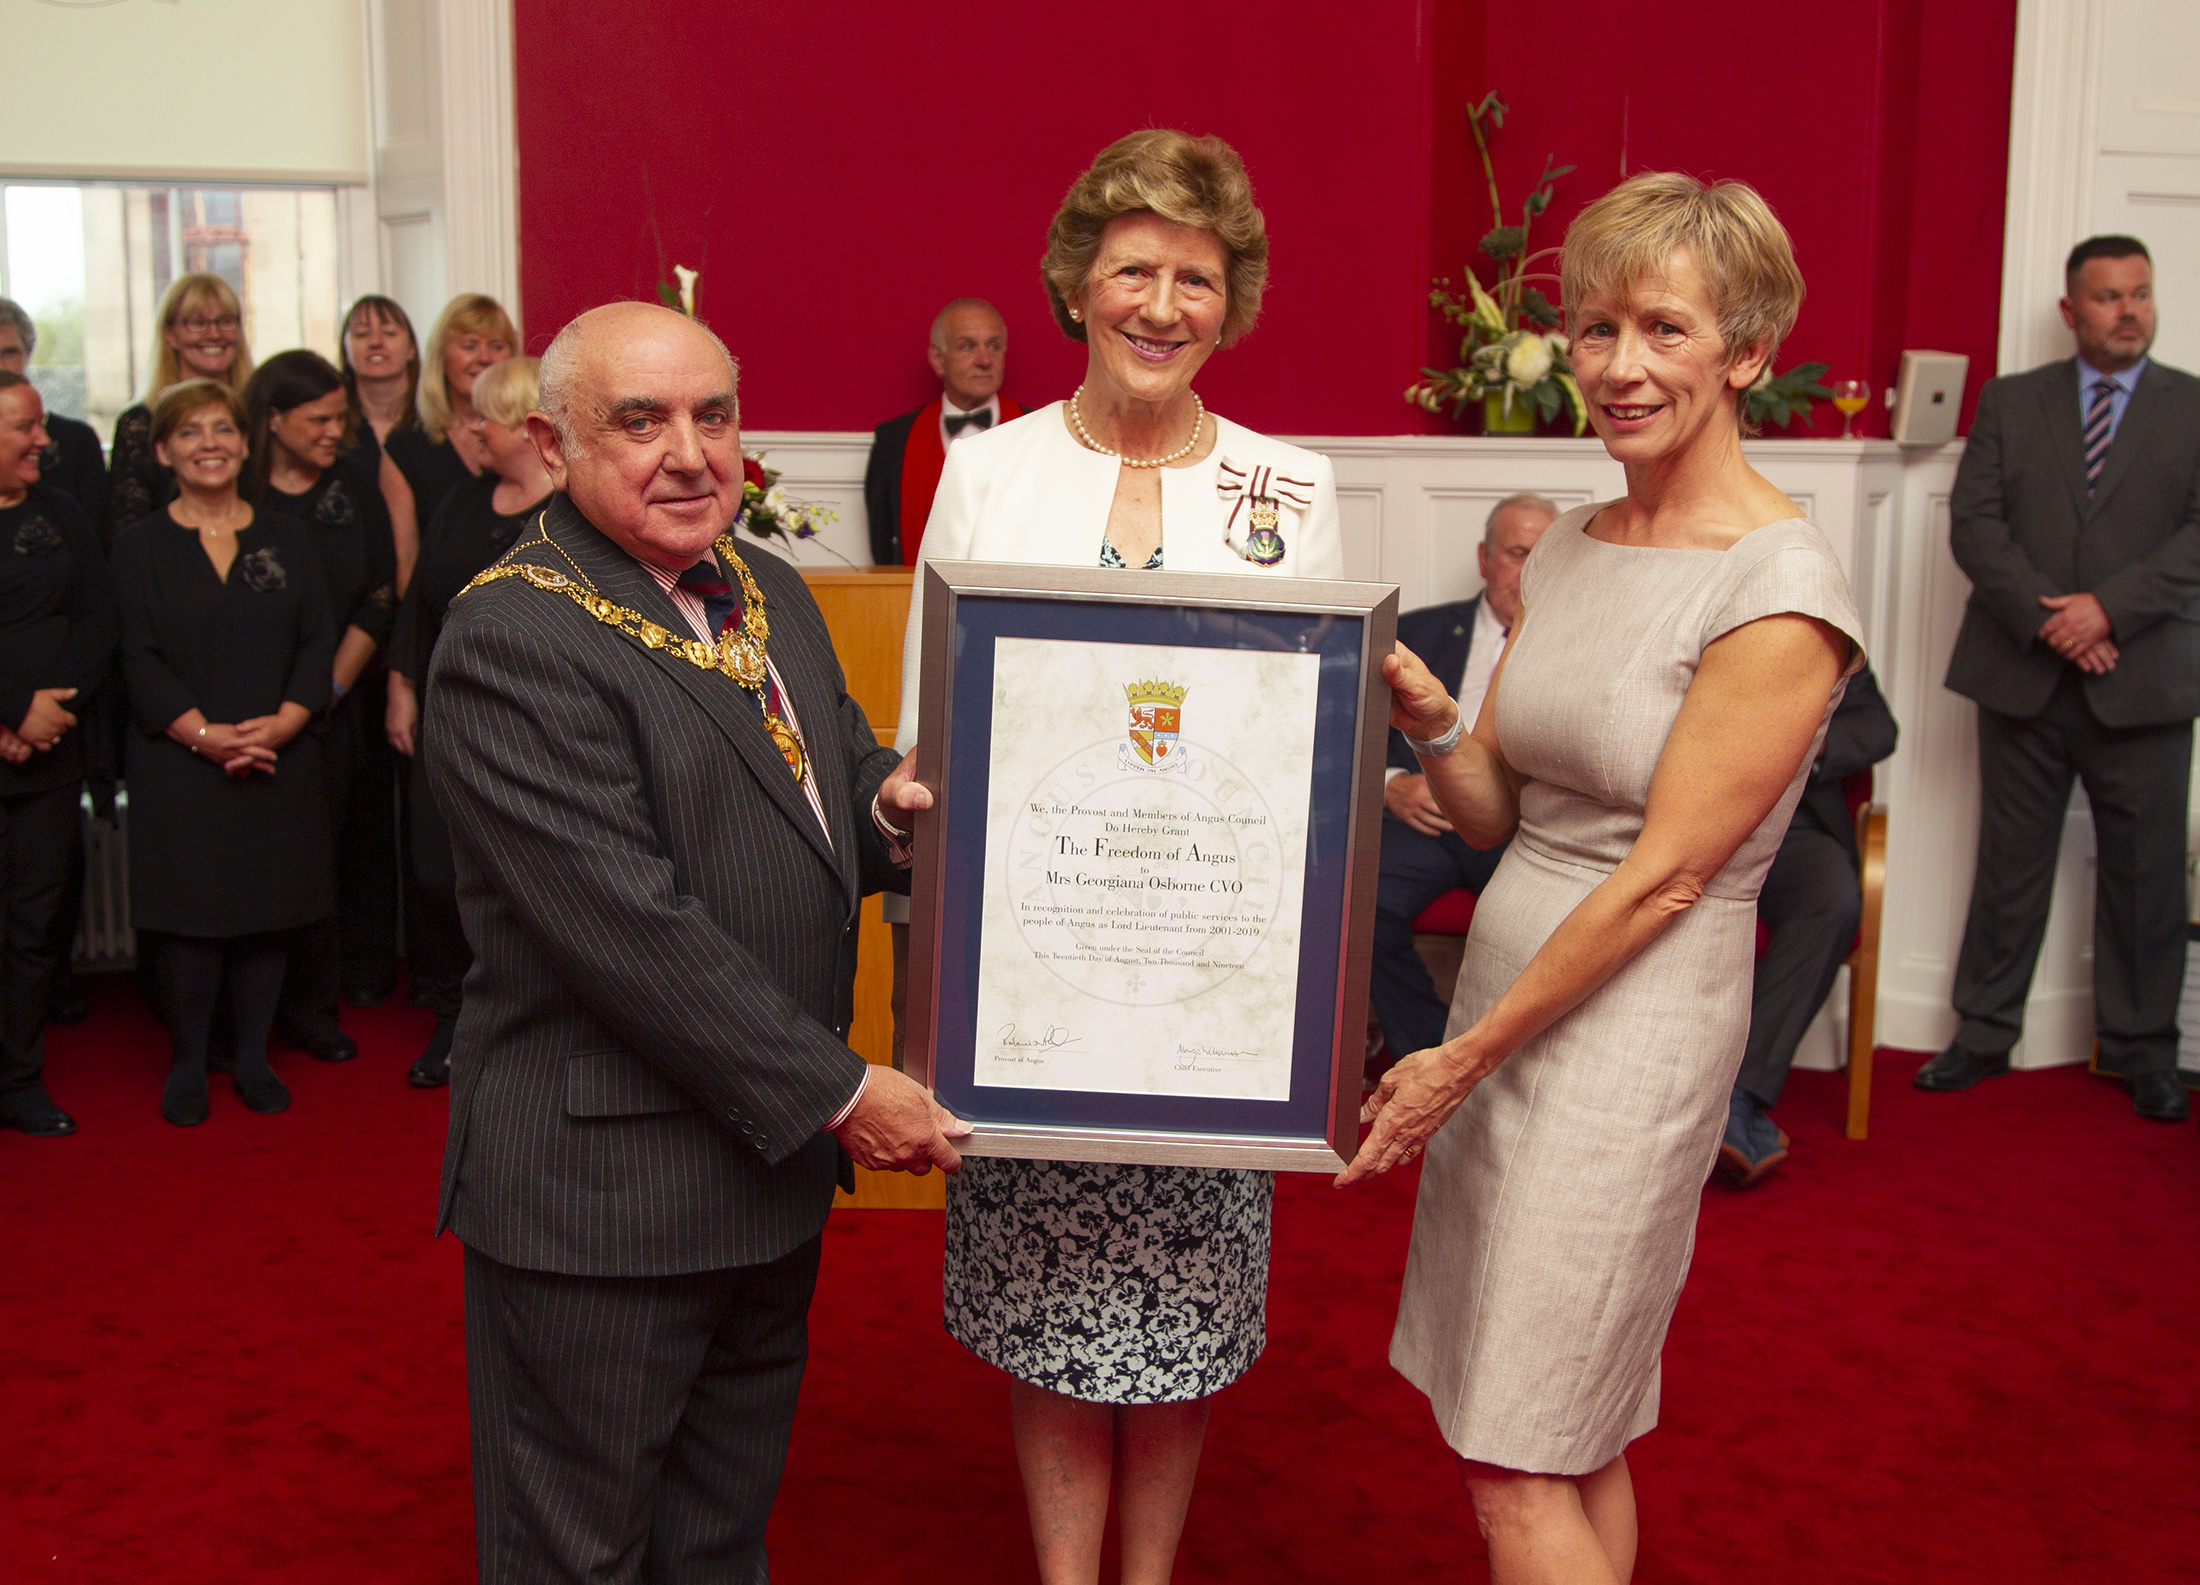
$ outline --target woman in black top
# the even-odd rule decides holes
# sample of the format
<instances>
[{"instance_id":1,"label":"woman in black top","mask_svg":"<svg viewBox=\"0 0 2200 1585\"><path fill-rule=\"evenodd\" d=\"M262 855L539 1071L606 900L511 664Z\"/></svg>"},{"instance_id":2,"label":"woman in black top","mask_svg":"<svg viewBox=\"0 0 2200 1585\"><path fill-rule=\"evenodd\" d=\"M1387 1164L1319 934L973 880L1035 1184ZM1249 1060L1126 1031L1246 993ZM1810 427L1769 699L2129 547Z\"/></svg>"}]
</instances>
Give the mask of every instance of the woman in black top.
<instances>
[{"instance_id":1,"label":"woman in black top","mask_svg":"<svg viewBox=\"0 0 2200 1585\"><path fill-rule=\"evenodd\" d=\"M171 1123L193 1125L208 1116L207 1034L226 984L236 1040L235 1085L246 1106L265 1113L285 1109L290 1094L269 1067L266 1049L291 933L334 914L333 860L321 734L307 729L329 703L337 639L313 528L243 501L236 487L245 452L246 414L233 392L212 381L190 381L162 393L150 417L154 451L178 482L177 500L117 535L113 569L121 607L123 667L133 723L127 742L131 900L135 923L163 933L156 970L175 1055L161 1110Z\"/></svg>"},{"instance_id":2,"label":"woman in black top","mask_svg":"<svg viewBox=\"0 0 2200 1585\"><path fill-rule=\"evenodd\" d=\"M384 444L393 433L417 425L416 394L421 364L409 317L395 300L377 293L359 297L347 312L338 354L349 410L351 455L376 477L390 519L396 559L396 589L402 592L418 555L419 529L425 525L409 483Z\"/></svg>"},{"instance_id":3,"label":"woman in black top","mask_svg":"<svg viewBox=\"0 0 2200 1585\"><path fill-rule=\"evenodd\" d=\"M72 500L39 484L41 454L49 442L39 392L18 373L0 370L0 871L6 878L0 902L0 1124L49 1138L74 1132L75 1122L51 1101L43 1081L43 1027L56 963L50 927L71 871L80 838L78 803L90 735L74 729L111 666L116 634L115 609L103 551L90 524Z\"/></svg>"},{"instance_id":4,"label":"woman in black top","mask_svg":"<svg viewBox=\"0 0 2200 1585\"><path fill-rule=\"evenodd\" d=\"M389 635L395 612L393 542L383 500L367 461L344 447L349 426L348 396L338 370L312 351L294 350L274 355L256 371L245 392L250 444L240 493L248 503L297 520L313 530L331 616L340 635L332 669L335 700L324 725L324 754L337 862L337 916L296 936L277 1027L322 1061L343 1061L357 1055L356 1043L339 1029L340 964L379 951L384 975L395 972L395 853L392 822L353 808L356 795L388 801L392 789L368 784L358 775L363 750L361 717L353 691ZM355 947L347 955L339 933Z\"/></svg>"},{"instance_id":5,"label":"woman in black top","mask_svg":"<svg viewBox=\"0 0 2200 1585\"><path fill-rule=\"evenodd\" d=\"M240 303L230 284L217 275L197 271L177 277L160 300L151 360L152 374L141 402L123 411L115 421L109 463L111 522L118 527L136 522L167 504L177 492L170 470L157 459L152 438L152 407L162 392L182 380L205 379L221 383L240 396L253 370Z\"/></svg>"},{"instance_id":6,"label":"woman in black top","mask_svg":"<svg viewBox=\"0 0 2200 1585\"><path fill-rule=\"evenodd\" d=\"M383 443L410 490L415 521L428 530L445 496L467 479L480 475L483 466L477 437L472 433L474 383L483 372L520 351L519 336L508 315L492 297L466 292L452 299L439 315L424 352L416 394L417 424L393 429Z\"/></svg>"},{"instance_id":7,"label":"woman in black top","mask_svg":"<svg viewBox=\"0 0 2200 1585\"><path fill-rule=\"evenodd\" d=\"M552 483L526 427L526 416L539 402L536 359L517 357L487 370L473 386L475 434L486 466L483 475L458 487L442 504L416 577L406 592L390 651L390 696L386 724L390 744L412 760L411 852L416 878L416 922L410 958L414 989L438 1017L431 1043L407 1075L410 1083L427 1089L448 1082L448 1054L460 1005L460 984L472 958L459 925L449 838L417 754L429 659L451 601L523 534L549 501Z\"/></svg>"}]
</instances>

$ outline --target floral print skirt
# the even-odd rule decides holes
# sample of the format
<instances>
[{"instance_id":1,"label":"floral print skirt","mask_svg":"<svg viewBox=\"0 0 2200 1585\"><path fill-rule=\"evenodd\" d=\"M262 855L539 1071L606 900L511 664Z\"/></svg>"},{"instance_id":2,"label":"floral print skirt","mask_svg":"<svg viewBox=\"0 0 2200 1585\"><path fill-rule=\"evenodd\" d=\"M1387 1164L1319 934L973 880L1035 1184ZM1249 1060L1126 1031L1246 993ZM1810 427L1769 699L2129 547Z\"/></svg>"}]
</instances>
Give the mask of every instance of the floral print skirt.
<instances>
[{"instance_id":1,"label":"floral print skirt","mask_svg":"<svg viewBox=\"0 0 2200 1585\"><path fill-rule=\"evenodd\" d=\"M1083 1401L1126 1404L1182 1403L1212 1394L1240 1376L1262 1352L1273 1176L1259 1171L968 1157L948 1188L943 1319L948 1333L982 1359L1025 1381Z\"/></svg>"}]
</instances>

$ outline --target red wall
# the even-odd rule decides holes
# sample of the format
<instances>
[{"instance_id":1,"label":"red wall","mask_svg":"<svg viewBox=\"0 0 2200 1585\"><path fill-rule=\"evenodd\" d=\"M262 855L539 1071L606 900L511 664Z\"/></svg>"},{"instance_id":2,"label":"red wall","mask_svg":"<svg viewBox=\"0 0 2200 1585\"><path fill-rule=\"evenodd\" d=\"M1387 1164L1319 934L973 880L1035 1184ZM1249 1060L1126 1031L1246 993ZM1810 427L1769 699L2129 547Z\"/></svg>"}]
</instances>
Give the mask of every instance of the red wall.
<instances>
[{"instance_id":1,"label":"red wall","mask_svg":"<svg viewBox=\"0 0 2200 1585\"><path fill-rule=\"evenodd\" d=\"M939 303L965 293L991 297L1011 325L1009 390L1029 403L1067 394L1084 356L1052 327L1036 272L1045 226L1068 183L1106 141L1142 124L1222 134L1246 157L1274 239L1273 278L1260 328L1203 376L1202 394L1240 422L1284 433L1393 433L1429 427L1399 397L1419 365L1452 349L1425 300L1431 275L1453 275L1490 220L1463 109L1493 84L1517 107L1497 141L1499 180L1514 207L1548 152L1576 165L1537 240L1557 241L1569 216L1624 172L1670 167L1756 183L1792 231L1811 294L1780 364L1816 359L1887 385L1905 345L1969 353L1972 391L1993 370L2015 5L2009 0L1854 0L1840 7L1764 6L1760 0L1577 0L1562 12L1465 0L1289 1L1245 13L1105 14L1007 6L961 15L899 5L735 7L685 0L638 8L572 0L516 0L523 290L531 349L587 305L652 293L662 264L703 268L700 309L743 358L746 420L756 428L863 429L936 393L923 359L924 334Z\"/></svg>"},{"instance_id":2,"label":"red wall","mask_svg":"<svg viewBox=\"0 0 2200 1585\"><path fill-rule=\"evenodd\" d=\"M2014 0L1854 0L1839 6L1762 5L1760 0L1673 0L1649 9L1627 0L1573 0L1557 44L1547 18L1523 7L1492 7L1487 20L1487 73L1517 107L1499 140L1497 166L1508 203L1516 204L1548 152L1581 168L1561 184L1551 234L1622 175L1663 168L1752 182L1788 226L1809 291L1797 328L1779 355L1779 367L1822 360L1833 378L1860 377L1891 387L1904 346L1969 354L1971 362L1965 424L1980 383L1995 371L2015 14ZM1886 435L1886 412L1875 406L1860 418L1860 433ZM1839 415L1821 403L1814 432L1838 434Z\"/></svg>"},{"instance_id":3,"label":"red wall","mask_svg":"<svg viewBox=\"0 0 2200 1585\"><path fill-rule=\"evenodd\" d=\"M1343 28L1331 3L1266 4L1251 14L994 5L976 11L898 4L733 6L696 0L616 7L597 0L516 0L522 284L531 349L577 311L611 298L650 295L662 259L704 270L698 309L743 360L745 421L757 428L863 429L938 394L923 357L931 317L944 301L964 293L991 298L1010 324L1008 391L1030 404L1069 394L1085 356L1052 325L1037 272L1046 226L1071 181L1114 137L1147 124L1223 134L1246 159L1272 235L1272 280L1255 334L1211 363L1201 393L1220 410L1257 428L1286 432L1385 432L1412 424L1400 394L1422 359L1427 206L1426 2L1363 0Z\"/></svg>"}]
</instances>

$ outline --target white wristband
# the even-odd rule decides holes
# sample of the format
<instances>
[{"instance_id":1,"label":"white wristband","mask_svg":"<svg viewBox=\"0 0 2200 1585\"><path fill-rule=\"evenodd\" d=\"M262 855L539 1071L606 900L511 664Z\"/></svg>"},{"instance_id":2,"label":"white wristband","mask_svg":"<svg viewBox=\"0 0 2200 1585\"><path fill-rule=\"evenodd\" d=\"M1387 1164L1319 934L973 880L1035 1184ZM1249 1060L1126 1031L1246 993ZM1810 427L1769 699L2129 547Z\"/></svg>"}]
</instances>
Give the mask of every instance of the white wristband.
<instances>
[{"instance_id":1,"label":"white wristband","mask_svg":"<svg viewBox=\"0 0 2200 1585\"><path fill-rule=\"evenodd\" d=\"M1457 715L1451 728L1440 737L1430 740L1419 739L1408 733L1402 733L1408 745L1417 755L1428 758L1449 757L1456 749L1464 733L1464 718L1462 713Z\"/></svg>"}]
</instances>

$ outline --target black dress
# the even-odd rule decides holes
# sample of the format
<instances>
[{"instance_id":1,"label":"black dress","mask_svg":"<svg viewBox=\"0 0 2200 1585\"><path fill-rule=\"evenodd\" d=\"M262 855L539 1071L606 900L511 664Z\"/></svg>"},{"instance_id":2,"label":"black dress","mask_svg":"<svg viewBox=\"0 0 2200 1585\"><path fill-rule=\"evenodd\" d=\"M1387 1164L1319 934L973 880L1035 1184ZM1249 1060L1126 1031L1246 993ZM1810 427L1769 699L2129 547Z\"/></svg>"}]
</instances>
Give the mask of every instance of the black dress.
<instances>
[{"instance_id":1,"label":"black dress","mask_svg":"<svg viewBox=\"0 0 2200 1585\"><path fill-rule=\"evenodd\" d=\"M395 548L390 522L378 478L356 451L339 458L307 491L294 495L269 485L267 510L311 526L339 644L347 626L359 626L381 647L388 643L395 616Z\"/></svg>"},{"instance_id":2,"label":"black dress","mask_svg":"<svg viewBox=\"0 0 2200 1585\"><path fill-rule=\"evenodd\" d=\"M151 438L152 416L148 406L139 403L123 411L115 421L109 460L109 521L119 525L133 524L163 508L177 494L172 473L157 459Z\"/></svg>"},{"instance_id":3,"label":"black dress","mask_svg":"<svg viewBox=\"0 0 2200 1585\"><path fill-rule=\"evenodd\" d=\"M27 1127L54 1111L43 1089L43 1030L53 974L68 949L68 934L56 929L79 850L78 798L88 750L97 755L105 744L82 723L111 671L116 635L115 603L102 545L72 498L36 484L19 504L0 511L0 723L18 728L41 688L75 688L78 694L66 706L80 721L51 751L35 752L20 766L0 762L0 865L9 877L0 924L6 947L0 981L0 1120Z\"/></svg>"},{"instance_id":4,"label":"black dress","mask_svg":"<svg viewBox=\"0 0 2200 1585\"><path fill-rule=\"evenodd\" d=\"M232 779L216 764L166 737L167 725L194 707L219 724L268 715L291 701L318 715L329 702L336 635L312 528L274 512L261 512L238 536L238 550L226 580L218 579L196 533L161 512L118 533L113 567L121 608L123 666L132 720L127 742L131 899L136 924L175 935L221 938L292 929L328 917L335 909L332 842L318 721L290 739L274 773Z\"/></svg>"},{"instance_id":5,"label":"black dress","mask_svg":"<svg viewBox=\"0 0 2200 1585\"><path fill-rule=\"evenodd\" d=\"M422 551L431 540L436 516L444 501L458 487L478 477L468 469L447 436L441 441L431 441L417 421L394 428L381 446L404 477L413 494Z\"/></svg>"},{"instance_id":6,"label":"black dress","mask_svg":"<svg viewBox=\"0 0 2200 1585\"><path fill-rule=\"evenodd\" d=\"M85 422L48 412L45 421L50 443L42 454L40 484L70 497L86 516L104 551L111 543L113 528L109 505L110 491L107 467L96 432Z\"/></svg>"},{"instance_id":7,"label":"black dress","mask_svg":"<svg viewBox=\"0 0 2200 1585\"><path fill-rule=\"evenodd\" d=\"M411 849L417 876L423 885L448 890L456 886L447 832L436 809L422 766L419 738L426 728L428 663L451 602L476 575L487 568L527 531L548 503L548 495L511 515L497 513L492 502L499 478L488 474L469 478L445 499L407 592L390 648L390 667L413 683L420 707L413 762L413 820Z\"/></svg>"},{"instance_id":8,"label":"black dress","mask_svg":"<svg viewBox=\"0 0 2200 1585\"><path fill-rule=\"evenodd\" d=\"M76 688L80 692L66 707L83 721L100 688L109 680L117 634L115 602L103 547L75 501L42 483L31 486L21 504L0 511L0 725L17 728L41 688ZM77 785L88 772L87 754L98 757L101 746L80 727L65 734L54 751L37 753L20 767L0 762L0 798Z\"/></svg>"}]
</instances>

